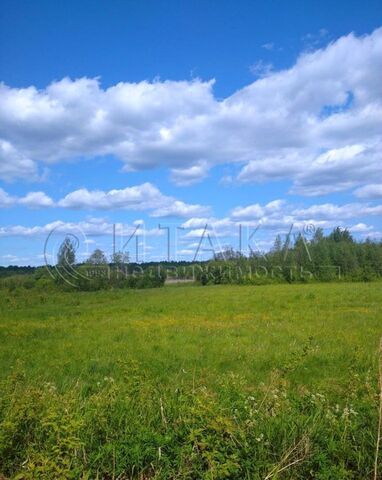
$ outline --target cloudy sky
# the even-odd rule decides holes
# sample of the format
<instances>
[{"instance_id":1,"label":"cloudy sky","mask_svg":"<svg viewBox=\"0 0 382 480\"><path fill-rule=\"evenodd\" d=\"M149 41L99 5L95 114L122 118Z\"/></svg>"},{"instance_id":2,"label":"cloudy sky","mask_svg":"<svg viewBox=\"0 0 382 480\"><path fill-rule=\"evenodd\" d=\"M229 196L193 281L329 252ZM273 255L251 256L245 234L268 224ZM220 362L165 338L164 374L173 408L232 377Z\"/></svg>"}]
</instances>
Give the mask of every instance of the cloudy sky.
<instances>
[{"instance_id":1,"label":"cloudy sky","mask_svg":"<svg viewBox=\"0 0 382 480\"><path fill-rule=\"evenodd\" d=\"M116 231L116 248L129 250L132 259L153 260L167 257L168 226L173 259L192 259L204 231L201 255L208 256L212 243L216 249L226 247L268 249L277 233L300 232L311 234L315 228L348 227L358 239L382 238L382 7L381 1L296 2L214 1L78 1L54 2L48 1L2 0L0 14L0 264L42 264L45 250L48 260L65 234L75 235L79 240L78 259L99 247L111 254L113 223Z\"/></svg>"}]
</instances>

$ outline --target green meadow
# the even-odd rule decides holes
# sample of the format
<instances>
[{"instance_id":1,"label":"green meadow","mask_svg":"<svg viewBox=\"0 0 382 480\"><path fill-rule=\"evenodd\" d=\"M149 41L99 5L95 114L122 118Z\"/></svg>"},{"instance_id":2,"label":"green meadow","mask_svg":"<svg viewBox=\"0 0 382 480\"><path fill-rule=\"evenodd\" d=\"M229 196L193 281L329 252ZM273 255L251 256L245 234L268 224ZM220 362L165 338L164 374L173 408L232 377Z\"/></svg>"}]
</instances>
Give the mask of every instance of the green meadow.
<instances>
[{"instance_id":1,"label":"green meadow","mask_svg":"<svg viewBox=\"0 0 382 480\"><path fill-rule=\"evenodd\" d=\"M126 289L94 292L46 292L21 288L0 292L0 478L29 479L329 479L373 479L378 425L378 388L379 344L382 333L382 283L328 283L299 285L239 286L228 285L206 286L183 285L143 290Z\"/></svg>"}]
</instances>

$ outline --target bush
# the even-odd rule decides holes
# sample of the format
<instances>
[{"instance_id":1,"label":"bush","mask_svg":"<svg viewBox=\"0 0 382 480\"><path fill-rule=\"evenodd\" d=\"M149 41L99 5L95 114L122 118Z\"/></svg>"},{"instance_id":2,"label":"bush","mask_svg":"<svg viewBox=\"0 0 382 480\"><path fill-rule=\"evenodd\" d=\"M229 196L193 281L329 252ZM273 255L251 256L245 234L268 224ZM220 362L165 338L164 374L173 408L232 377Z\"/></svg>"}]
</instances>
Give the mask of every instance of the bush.
<instances>
[{"instance_id":1,"label":"bush","mask_svg":"<svg viewBox=\"0 0 382 480\"><path fill-rule=\"evenodd\" d=\"M114 288L136 288L140 289L147 288L154 288L163 286L165 280L165 276L163 272L150 269L142 270L132 273L120 269L116 267L112 268L107 265L98 266L82 265L73 270L73 275L65 277L65 274L58 276L56 281L59 286L64 289L77 289L81 291L91 291L104 290Z\"/></svg>"}]
</instances>

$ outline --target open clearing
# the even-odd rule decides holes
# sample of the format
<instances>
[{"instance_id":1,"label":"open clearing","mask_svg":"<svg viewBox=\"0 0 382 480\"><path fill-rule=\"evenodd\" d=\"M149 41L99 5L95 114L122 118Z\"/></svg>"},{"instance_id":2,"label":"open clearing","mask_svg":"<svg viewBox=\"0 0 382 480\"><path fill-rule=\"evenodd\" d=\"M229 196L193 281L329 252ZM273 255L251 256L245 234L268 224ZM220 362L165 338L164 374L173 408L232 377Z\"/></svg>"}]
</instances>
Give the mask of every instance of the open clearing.
<instances>
[{"instance_id":1,"label":"open clearing","mask_svg":"<svg viewBox=\"0 0 382 480\"><path fill-rule=\"evenodd\" d=\"M140 291L124 290L88 293L37 293L32 290L16 290L1 296L0 335L0 476L23 478L203 478L262 479L266 478L315 479L372 479L378 419L378 350L382 324L381 283L308 285L238 286L174 286Z\"/></svg>"}]
</instances>

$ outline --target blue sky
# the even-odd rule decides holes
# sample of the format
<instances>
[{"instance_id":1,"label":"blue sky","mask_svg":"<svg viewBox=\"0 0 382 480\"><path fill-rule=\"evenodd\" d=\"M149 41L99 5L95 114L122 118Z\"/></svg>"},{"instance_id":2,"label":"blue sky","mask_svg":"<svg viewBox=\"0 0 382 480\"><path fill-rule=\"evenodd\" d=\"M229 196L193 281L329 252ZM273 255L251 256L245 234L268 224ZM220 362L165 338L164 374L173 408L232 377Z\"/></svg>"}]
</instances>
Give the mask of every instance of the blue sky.
<instances>
[{"instance_id":1,"label":"blue sky","mask_svg":"<svg viewBox=\"0 0 382 480\"><path fill-rule=\"evenodd\" d=\"M167 255L166 237L157 224L171 226L172 258L191 259L206 223L217 248L227 245L238 246L238 225L248 234L260 225L256 239L258 249L268 249L277 233L285 234L293 223L296 232L311 224L330 230L335 225L349 228L358 238L382 238L382 186L382 81L382 3L374 1L315 2L193 1L184 2L132 1L69 1L63 2L3 0L0 7L0 160L0 264L42 264L46 236L52 231L56 243L48 246L49 259L54 260L55 249L67 232L80 237L79 259L98 246L110 254L112 225L116 223L120 247L139 223L139 260L161 259Z\"/></svg>"}]
</instances>

